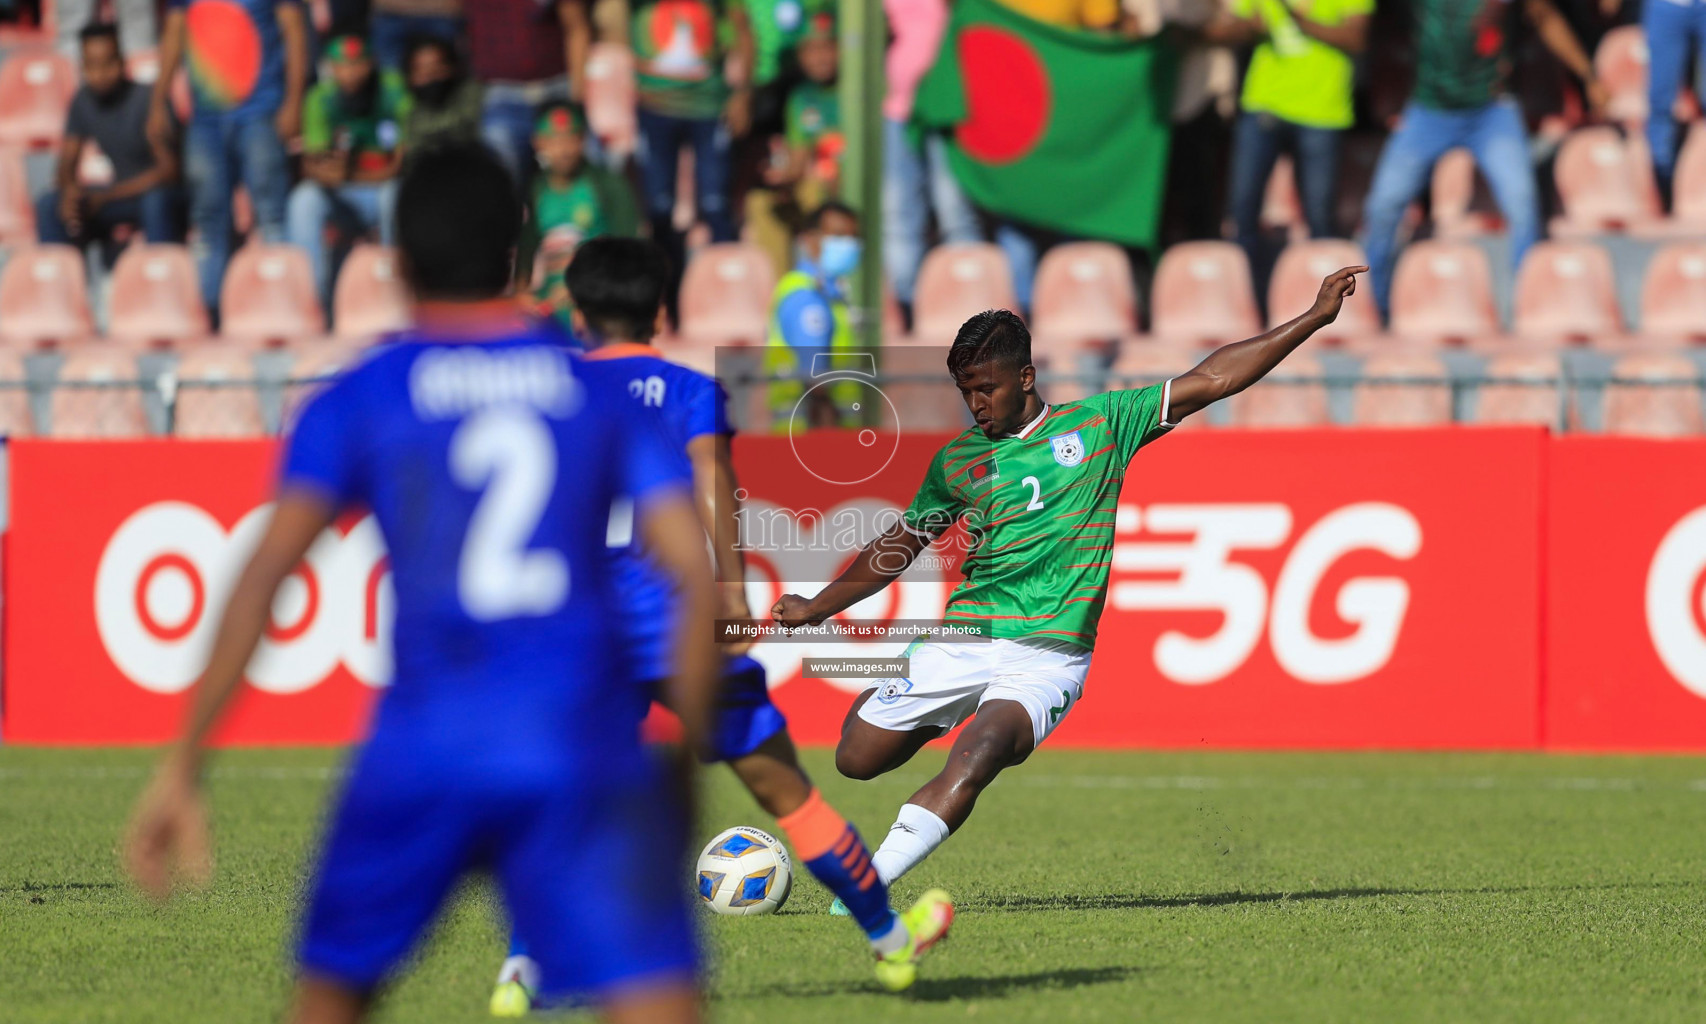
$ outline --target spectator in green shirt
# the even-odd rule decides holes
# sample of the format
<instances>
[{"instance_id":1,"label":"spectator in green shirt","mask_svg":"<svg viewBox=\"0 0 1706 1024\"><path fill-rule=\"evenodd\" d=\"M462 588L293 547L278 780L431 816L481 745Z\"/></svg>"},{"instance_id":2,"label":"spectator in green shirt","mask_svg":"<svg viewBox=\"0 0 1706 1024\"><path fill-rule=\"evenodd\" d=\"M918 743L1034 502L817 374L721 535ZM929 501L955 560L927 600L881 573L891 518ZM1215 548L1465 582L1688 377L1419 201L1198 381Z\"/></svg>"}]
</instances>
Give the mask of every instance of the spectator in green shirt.
<instances>
[{"instance_id":1,"label":"spectator in green shirt","mask_svg":"<svg viewBox=\"0 0 1706 1024\"><path fill-rule=\"evenodd\" d=\"M730 196L732 138L745 135L749 126L751 97L747 82L731 83L725 79L725 63L744 69L752 68L752 37L745 7L724 7L723 0L634 0L630 42L635 52L639 138L638 157L645 208L654 240L665 246L673 267L684 266L684 237L674 226L677 174L682 149L693 151L695 206L715 242L729 242L737 239ZM725 28L731 45L725 50Z\"/></svg>"},{"instance_id":2,"label":"spectator in green shirt","mask_svg":"<svg viewBox=\"0 0 1706 1024\"><path fill-rule=\"evenodd\" d=\"M803 79L788 96L781 139L772 141L772 161L763 171L764 189L754 189L747 195L746 208L749 229L755 243L765 250L781 275L792 265L792 226L801 220L800 211L816 208L838 195L845 142L841 122L838 89L839 53L834 16L823 13L811 15L796 50Z\"/></svg>"},{"instance_id":3,"label":"spectator in green shirt","mask_svg":"<svg viewBox=\"0 0 1706 1024\"><path fill-rule=\"evenodd\" d=\"M766 136L782 131L787 98L801 79L797 48L809 29L813 15L834 12L834 4L826 0L734 0L746 9L753 40L752 99L752 124L754 132Z\"/></svg>"},{"instance_id":4,"label":"spectator in green shirt","mask_svg":"<svg viewBox=\"0 0 1706 1024\"><path fill-rule=\"evenodd\" d=\"M1543 45L1583 81L1591 106L1602 110L1607 93L1594 77L1592 65L1565 18L1549 0L1412 0L1416 50L1416 83L1400 124L1385 144L1365 201L1363 238L1374 296L1383 312L1388 310L1398 226L1406 207L1429 182L1435 162L1452 148L1469 148L1488 183L1508 225L1512 266L1519 265L1525 252L1539 237L1541 226L1538 193L1521 109L1505 88L1510 35L1518 28L1517 13L1532 24Z\"/></svg>"},{"instance_id":5,"label":"spectator in green shirt","mask_svg":"<svg viewBox=\"0 0 1706 1024\"><path fill-rule=\"evenodd\" d=\"M1229 205L1237 240L1255 265L1264 194L1277 158L1283 150L1291 153L1308 228L1314 238L1334 236L1340 133L1352 125L1353 58L1364 50L1374 0L1232 0L1229 12L1210 26L1208 36L1217 42L1256 43L1243 83L1242 111L1234 129Z\"/></svg>"},{"instance_id":6,"label":"spectator in green shirt","mask_svg":"<svg viewBox=\"0 0 1706 1024\"><path fill-rule=\"evenodd\" d=\"M638 236L637 205L626 180L586 159L586 123L580 109L558 101L541 108L534 130L533 145L540 171L530 187L528 209L516 263L525 283L530 283L540 312L568 319L567 295L562 276L576 246L589 239L606 235Z\"/></svg>"},{"instance_id":7,"label":"spectator in green shirt","mask_svg":"<svg viewBox=\"0 0 1706 1024\"><path fill-rule=\"evenodd\" d=\"M402 130L413 104L401 77L393 72L378 72L364 39L353 34L332 38L324 51L327 73L305 98L303 114L303 169L305 178L290 194L287 211L287 238L308 253L324 303L330 307L335 269L325 243L326 228L335 223L363 232L377 229L382 243L391 244L396 178L403 154Z\"/></svg>"},{"instance_id":8,"label":"spectator in green shirt","mask_svg":"<svg viewBox=\"0 0 1706 1024\"><path fill-rule=\"evenodd\" d=\"M414 151L443 142L476 142L482 138L483 92L482 85L467 74L453 43L438 36L422 35L411 41L404 60L405 75L412 102L402 133Z\"/></svg>"}]
</instances>

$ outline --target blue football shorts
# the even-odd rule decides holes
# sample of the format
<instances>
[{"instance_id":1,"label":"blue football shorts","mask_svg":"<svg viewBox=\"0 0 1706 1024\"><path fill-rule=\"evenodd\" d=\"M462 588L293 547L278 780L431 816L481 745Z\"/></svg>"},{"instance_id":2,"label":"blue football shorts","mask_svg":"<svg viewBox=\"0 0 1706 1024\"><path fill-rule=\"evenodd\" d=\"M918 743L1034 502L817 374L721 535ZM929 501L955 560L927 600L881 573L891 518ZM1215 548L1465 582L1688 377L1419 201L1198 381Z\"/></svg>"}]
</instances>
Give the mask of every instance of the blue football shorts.
<instances>
[{"instance_id":1,"label":"blue football shorts","mask_svg":"<svg viewBox=\"0 0 1706 1024\"><path fill-rule=\"evenodd\" d=\"M701 959L686 888L684 840L678 816L659 812L676 798L653 770L511 785L415 782L408 771L363 763L338 802L311 885L298 949L301 969L364 993L382 984L419 942L459 880L471 871L489 871L499 885L517 935L541 967L547 998L593 998L694 980Z\"/></svg>"}]
</instances>

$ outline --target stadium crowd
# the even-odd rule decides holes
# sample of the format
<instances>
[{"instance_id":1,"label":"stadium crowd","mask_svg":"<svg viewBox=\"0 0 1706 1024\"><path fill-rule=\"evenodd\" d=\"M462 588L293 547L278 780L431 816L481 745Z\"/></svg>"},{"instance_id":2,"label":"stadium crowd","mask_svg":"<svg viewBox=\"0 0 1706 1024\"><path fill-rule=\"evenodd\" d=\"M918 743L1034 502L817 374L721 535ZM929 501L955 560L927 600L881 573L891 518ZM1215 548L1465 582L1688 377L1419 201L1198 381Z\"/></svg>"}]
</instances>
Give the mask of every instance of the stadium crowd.
<instances>
[{"instance_id":1,"label":"stadium crowd","mask_svg":"<svg viewBox=\"0 0 1706 1024\"><path fill-rule=\"evenodd\" d=\"M1169 54L1171 137L1154 246L1120 245L972 202L963 186L966 151L913 108L957 16L947 0L887 0L880 254L863 253L844 178L837 13L830 0L224 0L39 0L50 9L11 0L0 61L0 380L135 379L204 369L234 380L324 370L400 318L404 306L389 260L394 183L405 156L444 139L482 137L504 158L530 210L517 283L541 314L564 315L563 267L584 238L642 233L665 242L682 274L669 345L702 365L715 345L852 346L857 332L846 281L861 268L884 272L883 336L897 342L944 345L968 310L1006 306L1032 318L1042 365L1081 390L1178 372L1203 345L1239 338L1304 307L1325 269L1368 261L1372 279L1317 352L1286 364L1298 384L1259 389L1220 418L1253 425L1526 421L1661 434L1704 433L1697 340L1706 340L1706 132L1683 132L1701 107L1684 82L1689 50L1706 36L1701 3L1402 0L996 0L1046 28L1154 45ZM73 430L61 407L120 408L113 395L46 394L38 387L0 390L9 430ZM146 394L86 431L196 430L182 392L169 425ZM289 398L205 418L210 433L264 431ZM956 423L958 410L903 409L918 427ZM1118 96L1060 95L1054 108L1120 101ZM234 397L215 388L203 397L220 410Z\"/></svg>"}]
</instances>

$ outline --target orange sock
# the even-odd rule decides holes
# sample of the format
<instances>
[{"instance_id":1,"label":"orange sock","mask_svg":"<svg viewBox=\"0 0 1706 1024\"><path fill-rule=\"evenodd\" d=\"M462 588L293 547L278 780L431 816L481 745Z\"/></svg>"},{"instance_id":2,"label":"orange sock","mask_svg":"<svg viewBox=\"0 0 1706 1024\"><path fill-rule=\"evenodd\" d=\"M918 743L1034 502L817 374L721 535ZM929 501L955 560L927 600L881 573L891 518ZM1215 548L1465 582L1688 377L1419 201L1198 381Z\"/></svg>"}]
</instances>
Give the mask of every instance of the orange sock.
<instances>
[{"instance_id":1,"label":"orange sock","mask_svg":"<svg viewBox=\"0 0 1706 1024\"><path fill-rule=\"evenodd\" d=\"M801 860L810 861L830 852L847 831L847 821L823 799L819 791L814 787L805 802L796 810L778 820L778 824L788 836Z\"/></svg>"}]
</instances>

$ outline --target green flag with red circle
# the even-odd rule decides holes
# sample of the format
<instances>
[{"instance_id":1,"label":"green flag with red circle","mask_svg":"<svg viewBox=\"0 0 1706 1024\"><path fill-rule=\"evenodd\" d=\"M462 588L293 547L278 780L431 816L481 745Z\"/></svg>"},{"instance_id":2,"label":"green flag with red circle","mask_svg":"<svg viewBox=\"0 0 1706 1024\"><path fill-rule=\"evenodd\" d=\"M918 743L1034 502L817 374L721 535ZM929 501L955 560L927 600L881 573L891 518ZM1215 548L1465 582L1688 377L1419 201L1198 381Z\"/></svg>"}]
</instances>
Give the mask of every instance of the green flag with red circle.
<instances>
[{"instance_id":1,"label":"green flag with red circle","mask_svg":"<svg viewBox=\"0 0 1706 1024\"><path fill-rule=\"evenodd\" d=\"M1174 51L1160 40L1132 40L1040 23L992 0L955 0L949 29L936 62L919 85L913 117L920 126L949 130L950 166L971 201L994 215L1069 235L1149 248L1155 244L1167 166L1172 98L1177 66Z\"/></svg>"}]
</instances>

